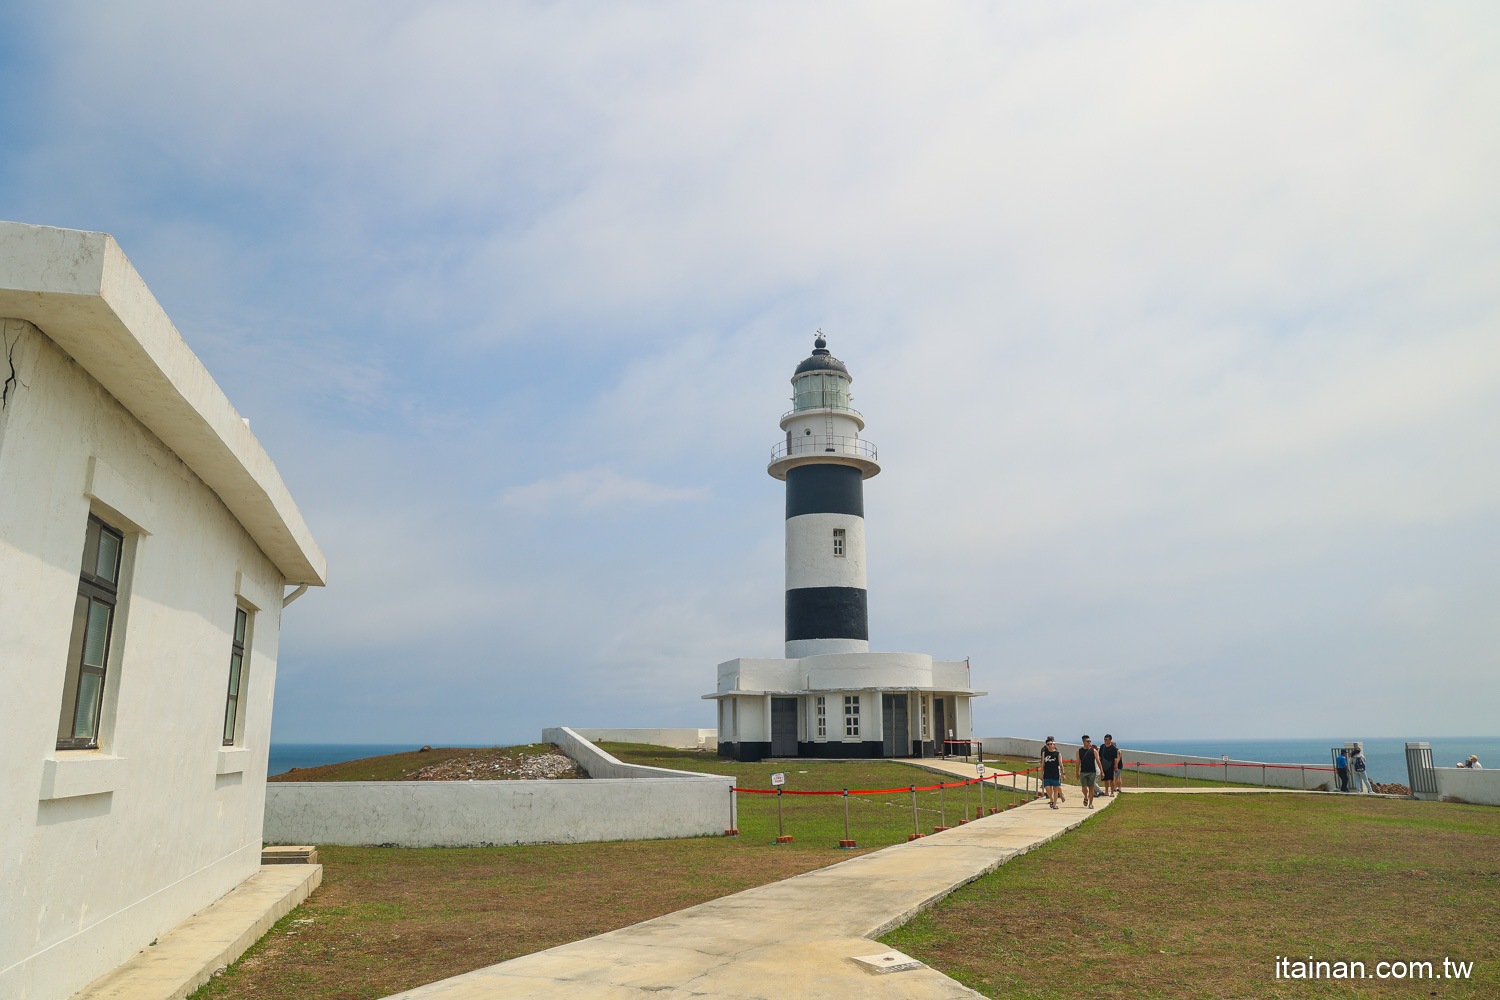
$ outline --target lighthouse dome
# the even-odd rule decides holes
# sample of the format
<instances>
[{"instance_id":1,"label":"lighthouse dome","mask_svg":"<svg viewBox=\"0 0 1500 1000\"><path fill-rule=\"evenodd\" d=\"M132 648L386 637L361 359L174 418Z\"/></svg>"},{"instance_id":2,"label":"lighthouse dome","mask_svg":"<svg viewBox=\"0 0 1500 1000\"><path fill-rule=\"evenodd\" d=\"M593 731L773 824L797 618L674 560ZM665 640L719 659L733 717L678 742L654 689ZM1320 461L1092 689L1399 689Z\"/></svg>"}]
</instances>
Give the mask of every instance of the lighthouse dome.
<instances>
[{"instance_id":1,"label":"lighthouse dome","mask_svg":"<svg viewBox=\"0 0 1500 1000\"><path fill-rule=\"evenodd\" d=\"M799 364L795 370L793 378L811 372L831 371L841 373L852 383L852 379L844 363L833 357L826 347L826 341L822 336L818 336L815 341L814 348L810 356Z\"/></svg>"}]
</instances>

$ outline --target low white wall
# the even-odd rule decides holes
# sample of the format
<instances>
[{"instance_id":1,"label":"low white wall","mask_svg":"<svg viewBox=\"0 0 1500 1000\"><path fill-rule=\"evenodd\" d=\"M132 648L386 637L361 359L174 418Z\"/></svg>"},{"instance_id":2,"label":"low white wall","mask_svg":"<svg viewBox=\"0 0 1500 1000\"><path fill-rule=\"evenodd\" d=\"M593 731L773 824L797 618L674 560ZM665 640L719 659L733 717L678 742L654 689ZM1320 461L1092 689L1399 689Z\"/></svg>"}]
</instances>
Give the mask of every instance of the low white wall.
<instances>
[{"instance_id":1,"label":"low white wall","mask_svg":"<svg viewBox=\"0 0 1500 1000\"><path fill-rule=\"evenodd\" d=\"M591 780L526 780L351 782L268 782L263 840L272 844L323 844L356 846L451 847L681 838L721 834L728 824L733 778L689 776Z\"/></svg>"},{"instance_id":2,"label":"low white wall","mask_svg":"<svg viewBox=\"0 0 1500 1000\"><path fill-rule=\"evenodd\" d=\"M712 750L717 748L717 729L665 728L576 728L571 730L587 740L631 743L661 746L679 749L705 749Z\"/></svg>"},{"instance_id":3,"label":"low white wall","mask_svg":"<svg viewBox=\"0 0 1500 1000\"><path fill-rule=\"evenodd\" d=\"M1308 764L1301 770L1302 765L1266 766L1263 770L1261 763L1231 759L1227 771L1227 780L1231 782L1272 787L1315 789L1326 788L1330 790L1336 788L1336 776L1327 765ZM1187 768L1189 780L1199 782L1226 781L1226 769L1221 758L1163 753L1122 748L1123 759L1130 765L1140 761L1140 772L1182 777L1184 763L1214 765L1210 767L1191 766ZM980 740L986 753L1009 756L1039 757L1043 740L1011 737L993 737ZM1059 743L1065 759L1075 759L1081 744ZM1138 770L1133 766L1128 766L1127 772ZM1128 787L1128 775L1124 780Z\"/></svg>"},{"instance_id":4,"label":"low white wall","mask_svg":"<svg viewBox=\"0 0 1500 1000\"><path fill-rule=\"evenodd\" d=\"M1484 805L1500 805L1500 769L1478 769L1435 767L1434 771L1437 781L1439 799L1445 801L1461 801L1466 803Z\"/></svg>"},{"instance_id":5,"label":"low white wall","mask_svg":"<svg viewBox=\"0 0 1500 1000\"><path fill-rule=\"evenodd\" d=\"M733 777L630 764L619 761L567 726L542 730L542 741L558 745L589 774L591 780L328 782L267 782L263 838L270 844L324 844L353 846L456 847L680 838L716 835L731 826Z\"/></svg>"}]
</instances>

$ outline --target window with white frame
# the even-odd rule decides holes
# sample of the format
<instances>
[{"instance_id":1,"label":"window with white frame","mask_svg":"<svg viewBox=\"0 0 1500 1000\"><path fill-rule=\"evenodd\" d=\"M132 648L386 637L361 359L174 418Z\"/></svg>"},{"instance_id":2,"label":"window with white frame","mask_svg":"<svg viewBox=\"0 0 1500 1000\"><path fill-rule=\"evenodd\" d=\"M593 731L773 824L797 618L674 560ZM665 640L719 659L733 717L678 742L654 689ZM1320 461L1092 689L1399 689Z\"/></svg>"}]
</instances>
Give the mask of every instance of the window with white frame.
<instances>
[{"instance_id":1,"label":"window with white frame","mask_svg":"<svg viewBox=\"0 0 1500 1000\"><path fill-rule=\"evenodd\" d=\"M123 534L92 515L88 518L82 563L73 619L56 744L57 749L91 749L97 747L107 664L110 658L123 547Z\"/></svg>"},{"instance_id":2,"label":"window with white frame","mask_svg":"<svg viewBox=\"0 0 1500 1000\"><path fill-rule=\"evenodd\" d=\"M825 696L816 696L815 701L816 725L816 736L820 739L826 738L827 734L827 723L826 700Z\"/></svg>"},{"instance_id":3,"label":"window with white frame","mask_svg":"<svg viewBox=\"0 0 1500 1000\"><path fill-rule=\"evenodd\" d=\"M246 646L249 615L244 608L236 608L234 630L232 636L229 678L222 743L226 746L231 746L235 743L238 719L243 666L246 656Z\"/></svg>"},{"instance_id":4,"label":"window with white frame","mask_svg":"<svg viewBox=\"0 0 1500 1000\"><path fill-rule=\"evenodd\" d=\"M860 737L860 700L858 695L845 695L844 700L844 721L846 737Z\"/></svg>"},{"instance_id":5,"label":"window with white frame","mask_svg":"<svg viewBox=\"0 0 1500 1000\"><path fill-rule=\"evenodd\" d=\"M925 740L929 738L929 697L924 695L919 697L920 709L920 727L921 739Z\"/></svg>"},{"instance_id":6,"label":"window with white frame","mask_svg":"<svg viewBox=\"0 0 1500 1000\"><path fill-rule=\"evenodd\" d=\"M833 553L835 557L845 557L846 528L837 528L833 530Z\"/></svg>"}]
</instances>

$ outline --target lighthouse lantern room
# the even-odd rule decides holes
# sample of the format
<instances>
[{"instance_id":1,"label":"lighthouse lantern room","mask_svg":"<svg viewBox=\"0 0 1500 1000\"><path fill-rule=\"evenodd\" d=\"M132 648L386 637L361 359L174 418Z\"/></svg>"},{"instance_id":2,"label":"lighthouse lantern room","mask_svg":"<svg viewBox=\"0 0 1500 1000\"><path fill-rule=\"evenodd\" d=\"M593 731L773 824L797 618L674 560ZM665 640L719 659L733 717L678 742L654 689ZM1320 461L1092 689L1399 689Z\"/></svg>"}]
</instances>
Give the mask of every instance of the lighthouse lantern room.
<instances>
[{"instance_id":1,"label":"lighthouse lantern room","mask_svg":"<svg viewBox=\"0 0 1500 1000\"><path fill-rule=\"evenodd\" d=\"M942 752L945 741L965 741L971 738L970 699L985 694L971 689L968 661L936 661L927 654L870 652L869 642L863 483L881 471L877 448L860 436L866 421L852 406L852 378L845 364L832 356L820 331L810 356L795 367L791 408L779 421L785 436L773 449L767 472L786 483L785 546L785 658L739 658L719 664L717 692L703 697L718 701L719 755L746 761L772 757L854 758L928 756Z\"/></svg>"}]
</instances>

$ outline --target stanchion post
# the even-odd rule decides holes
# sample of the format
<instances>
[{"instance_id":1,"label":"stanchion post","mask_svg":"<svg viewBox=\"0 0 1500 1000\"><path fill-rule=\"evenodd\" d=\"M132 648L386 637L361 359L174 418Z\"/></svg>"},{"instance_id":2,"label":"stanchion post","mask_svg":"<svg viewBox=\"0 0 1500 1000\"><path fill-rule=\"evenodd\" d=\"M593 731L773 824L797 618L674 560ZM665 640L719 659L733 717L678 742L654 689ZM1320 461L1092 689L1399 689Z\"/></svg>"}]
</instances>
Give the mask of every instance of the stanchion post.
<instances>
[{"instance_id":1,"label":"stanchion post","mask_svg":"<svg viewBox=\"0 0 1500 1000\"><path fill-rule=\"evenodd\" d=\"M1189 785L1188 770L1188 762L1184 761L1183 764L1184 770L1184 774L1185 786Z\"/></svg>"},{"instance_id":2,"label":"stanchion post","mask_svg":"<svg viewBox=\"0 0 1500 1000\"><path fill-rule=\"evenodd\" d=\"M784 836L784 827L782 805L782 789L778 786L777 791L778 817L778 839Z\"/></svg>"},{"instance_id":3,"label":"stanchion post","mask_svg":"<svg viewBox=\"0 0 1500 1000\"><path fill-rule=\"evenodd\" d=\"M910 788L914 831L912 835L909 839L915 839L921 837L917 811L916 789L914 783Z\"/></svg>"},{"instance_id":4,"label":"stanchion post","mask_svg":"<svg viewBox=\"0 0 1500 1000\"><path fill-rule=\"evenodd\" d=\"M985 815L984 786L984 780L982 777L979 783L979 816L982 817Z\"/></svg>"},{"instance_id":5,"label":"stanchion post","mask_svg":"<svg viewBox=\"0 0 1500 1000\"><path fill-rule=\"evenodd\" d=\"M1299 765L1301 777L1301 782L1300 786L1302 790L1306 790L1305 765Z\"/></svg>"},{"instance_id":6,"label":"stanchion post","mask_svg":"<svg viewBox=\"0 0 1500 1000\"><path fill-rule=\"evenodd\" d=\"M1267 788L1266 766L1263 762L1262 767L1262 787Z\"/></svg>"},{"instance_id":7,"label":"stanchion post","mask_svg":"<svg viewBox=\"0 0 1500 1000\"><path fill-rule=\"evenodd\" d=\"M849 806L849 792L846 787L843 791L843 796L845 827L845 837L838 846L842 849L851 849L857 846L855 841L852 837L850 831Z\"/></svg>"},{"instance_id":8,"label":"stanchion post","mask_svg":"<svg viewBox=\"0 0 1500 1000\"><path fill-rule=\"evenodd\" d=\"M947 829L945 809L945 793L946 783L940 781L939 789L940 793L940 824L943 829Z\"/></svg>"}]
</instances>

